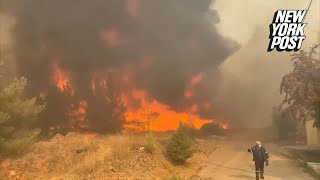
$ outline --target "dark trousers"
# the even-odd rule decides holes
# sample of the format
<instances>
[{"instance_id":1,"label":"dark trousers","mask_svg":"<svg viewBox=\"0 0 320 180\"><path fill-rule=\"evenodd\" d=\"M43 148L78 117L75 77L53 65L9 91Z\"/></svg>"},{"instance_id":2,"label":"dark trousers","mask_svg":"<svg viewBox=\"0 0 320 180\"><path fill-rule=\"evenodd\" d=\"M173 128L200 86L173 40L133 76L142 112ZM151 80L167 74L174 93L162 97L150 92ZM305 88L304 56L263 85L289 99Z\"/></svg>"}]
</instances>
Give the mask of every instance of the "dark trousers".
<instances>
[{"instance_id":1,"label":"dark trousers","mask_svg":"<svg viewBox=\"0 0 320 180\"><path fill-rule=\"evenodd\" d=\"M256 173L263 172L264 172L264 161L255 161L255 165Z\"/></svg>"}]
</instances>

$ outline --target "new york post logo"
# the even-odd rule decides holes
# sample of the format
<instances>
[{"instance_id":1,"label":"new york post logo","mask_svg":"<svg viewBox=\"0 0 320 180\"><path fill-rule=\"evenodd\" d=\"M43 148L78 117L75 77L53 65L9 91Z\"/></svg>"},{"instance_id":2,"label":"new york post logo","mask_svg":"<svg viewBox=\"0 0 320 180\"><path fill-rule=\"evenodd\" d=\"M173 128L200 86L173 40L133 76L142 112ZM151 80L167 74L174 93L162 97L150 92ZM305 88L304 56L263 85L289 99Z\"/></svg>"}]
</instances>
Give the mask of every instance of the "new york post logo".
<instances>
[{"instance_id":1,"label":"new york post logo","mask_svg":"<svg viewBox=\"0 0 320 180\"><path fill-rule=\"evenodd\" d=\"M307 12L307 10L279 10L275 12L272 24L270 24L270 34L269 38L270 40L267 52L271 52L274 48L275 49L280 52L285 50L285 51L289 52L290 51L296 51L300 50L303 41L306 37L304 33L304 29L307 24L303 22Z\"/></svg>"}]
</instances>

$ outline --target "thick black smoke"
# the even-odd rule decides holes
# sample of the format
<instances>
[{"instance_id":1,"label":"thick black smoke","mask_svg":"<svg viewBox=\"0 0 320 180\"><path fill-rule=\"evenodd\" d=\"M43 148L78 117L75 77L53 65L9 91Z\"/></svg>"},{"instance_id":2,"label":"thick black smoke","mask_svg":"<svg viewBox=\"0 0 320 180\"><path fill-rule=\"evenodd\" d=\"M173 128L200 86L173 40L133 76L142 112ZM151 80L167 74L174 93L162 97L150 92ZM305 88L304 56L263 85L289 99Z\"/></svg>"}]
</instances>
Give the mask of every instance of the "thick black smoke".
<instances>
[{"instance_id":1,"label":"thick black smoke","mask_svg":"<svg viewBox=\"0 0 320 180\"><path fill-rule=\"evenodd\" d=\"M138 87L148 90L156 99L173 107L177 108L185 103L184 92L188 85L189 80L198 73L211 71L220 65L235 49L236 45L222 37L214 26L219 20L218 13L210 8L212 0L81 0L3 0L6 6L1 10L15 17L17 21L14 34L18 69L20 74L27 77L31 84L31 93L37 95L51 86L52 63L57 60L61 67L71 71L73 82L82 99L88 99L92 73L105 70L109 67L119 67L126 64L137 65L147 60L150 64L149 68L137 71L135 83ZM213 93L211 85L207 85L196 99L205 100L207 94ZM55 112L55 107L48 106L52 114L57 115L64 112ZM206 84L215 84L208 80Z\"/></svg>"}]
</instances>

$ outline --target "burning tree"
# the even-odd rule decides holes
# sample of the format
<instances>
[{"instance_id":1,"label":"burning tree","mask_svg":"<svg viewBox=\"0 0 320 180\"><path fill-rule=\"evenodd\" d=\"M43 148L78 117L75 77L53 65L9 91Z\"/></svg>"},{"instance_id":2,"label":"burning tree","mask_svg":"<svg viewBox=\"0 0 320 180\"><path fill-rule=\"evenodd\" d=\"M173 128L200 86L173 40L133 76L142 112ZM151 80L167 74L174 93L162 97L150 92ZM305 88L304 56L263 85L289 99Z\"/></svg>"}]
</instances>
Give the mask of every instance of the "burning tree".
<instances>
[{"instance_id":1,"label":"burning tree","mask_svg":"<svg viewBox=\"0 0 320 180\"><path fill-rule=\"evenodd\" d=\"M217 80L217 77L206 76L207 73L218 72L219 65L233 53L239 47L236 43L222 36L216 27L219 18L216 10L212 9L212 0L195 1L177 0L119 0L113 1L89 0L79 0L75 3L66 3L62 1L42 0L28 1L4 0L6 7L0 7L0 12L13 18L14 22L12 34L14 44L16 72L28 79L32 87L28 92L31 97L42 95L47 104L46 111L41 118L39 126L45 130L49 129L67 131L71 130L76 131L91 130L99 132L107 132L118 131L122 124L128 125L135 120L139 123L141 112L146 108L162 113L155 123L151 123L152 130L157 131L173 130L177 128L180 119L194 119L194 124L198 129L203 124L212 120L215 116L209 97L215 89L217 83L207 83ZM96 87L106 79L105 73L110 70L114 71L113 80L120 85L120 91L109 92L109 81L107 87ZM126 109L123 120L123 105ZM118 93L124 102L122 106Z\"/></svg>"},{"instance_id":2,"label":"burning tree","mask_svg":"<svg viewBox=\"0 0 320 180\"><path fill-rule=\"evenodd\" d=\"M71 127L73 127L78 128L79 124L74 120L79 120L74 116L77 116L73 113L75 110L75 101L74 96L71 96L71 91L70 87L66 87L64 91L62 92L57 89L57 88L52 87L48 89L47 96L42 99L46 102L47 106L43 113L42 113L40 117L41 121L38 123L38 127L39 127L44 130L45 133L50 133L48 134L54 135L57 133L64 133L68 131L70 131Z\"/></svg>"},{"instance_id":3,"label":"burning tree","mask_svg":"<svg viewBox=\"0 0 320 180\"><path fill-rule=\"evenodd\" d=\"M320 128L320 119L318 111L320 98L320 54L319 50L320 48L320 44L311 48L309 52L306 52L302 50L298 53L292 55L293 57L292 59L294 67L293 71L283 77L280 90L281 94L285 93L285 97L280 107L285 112L292 118L290 119L306 121L309 116L313 116L316 120L314 126ZM284 104L287 107L283 108ZM310 113L315 112L317 113Z\"/></svg>"},{"instance_id":4,"label":"burning tree","mask_svg":"<svg viewBox=\"0 0 320 180\"><path fill-rule=\"evenodd\" d=\"M85 132L110 133L119 132L122 128L125 119L124 116L125 108L120 98L120 92L116 84L113 79L113 75L110 73L104 77L103 81L98 81L94 83L94 87L89 87L83 94L78 92L77 89L73 89L72 84L67 83L63 87L57 88L57 86L52 86L49 88L48 95L46 99L48 107L43 114L43 119L47 119L41 123L41 128L48 130L51 134L62 133L66 133L70 131Z\"/></svg>"},{"instance_id":5,"label":"burning tree","mask_svg":"<svg viewBox=\"0 0 320 180\"><path fill-rule=\"evenodd\" d=\"M32 125L37 119L39 114L44 108L44 106L37 104L36 98L26 99L24 97L24 90L27 84L27 79L25 78L16 79L12 82L7 84L5 80L10 79L4 75L5 69L4 56L1 56L0 63L1 61L0 72L0 153L19 153L27 147L32 142L33 142L40 132L40 129L32 129Z\"/></svg>"},{"instance_id":6,"label":"burning tree","mask_svg":"<svg viewBox=\"0 0 320 180\"><path fill-rule=\"evenodd\" d=\"M120 91L116 85L115 81L110 73L107 79L108 86L98 86L94 93L90 94L91 97L89 98L87 116L91 121L89 121L89 125L93 131L102 133L109 132L119 132L122 128L125 121L125 117L124 116L126 109L120 97Z\"/></svg>"}]
</instances>

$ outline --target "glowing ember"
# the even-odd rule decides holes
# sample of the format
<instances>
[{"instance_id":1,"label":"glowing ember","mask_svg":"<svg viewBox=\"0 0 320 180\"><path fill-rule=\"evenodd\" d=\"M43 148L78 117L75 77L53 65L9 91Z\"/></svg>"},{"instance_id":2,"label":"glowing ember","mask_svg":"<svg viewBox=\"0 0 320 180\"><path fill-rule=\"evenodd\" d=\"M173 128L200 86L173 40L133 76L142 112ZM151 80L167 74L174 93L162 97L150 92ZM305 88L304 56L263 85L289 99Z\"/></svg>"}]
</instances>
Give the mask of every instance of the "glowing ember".
<instances>
[{"instance_id":1,"label":"glowing ember","mask_svg":"<svg viewBox=\"0 0 320 180\"><path fill-rule=\"evenodd\" d=\"M107 79L106 81L103 77L102 79L103 76L98 74L94 74L91 82L91 88L93 92L96 91L97 87L101 87L105 89L107 88Z\"/></svg>"},{"instance_id":2,"label":"glowing ember","mask_svg":"<svg viewBox=\"0 0 320 180\"><path fill-rule=\"evenodd\" d=\"M81 100L83 101L80 101L79 106L76 108L75 106L74 109L71 111L70 116L72 121L73 127L73 128L78 129L84 129L88 126L87 123L88 123L86 118L86 114L88 106L87 102L85 100Z\"/></svg>"}]
</instances>

